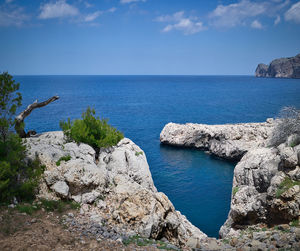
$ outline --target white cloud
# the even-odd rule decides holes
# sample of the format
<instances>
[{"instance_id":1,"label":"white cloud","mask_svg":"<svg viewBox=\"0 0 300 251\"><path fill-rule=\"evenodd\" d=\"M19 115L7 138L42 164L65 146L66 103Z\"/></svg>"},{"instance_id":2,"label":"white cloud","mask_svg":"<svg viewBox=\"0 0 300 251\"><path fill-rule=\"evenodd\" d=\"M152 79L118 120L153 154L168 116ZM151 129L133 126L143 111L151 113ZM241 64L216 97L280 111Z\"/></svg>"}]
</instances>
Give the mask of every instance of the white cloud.
<instances>
[{"instance_id":1,"label":"white cloud","mask_svg":"<svg viewBox=\"0 0 300 251\"><path fill-rule=\"evenodd\" d=\"M98 18L102 13L103 15L103 12L101 11L96 11L96 12L88 14L84 19L85 22L89 22L93 21Z\"/></svg>"},{"instance_id":2,"label":"white cloud","mask_svg":"<svg viewBox=\"0 0 300 251\"><path fill-rule=\"evenodd\" d=\"M199 21L198 18L194 17L185 17L183 11L181 11L173 14L174 15L169 15L161 16L155 19L156 21L161 22L166 22L173 23L166 26L165 26L162 32L169 32L173 30L177 30L181 31L186 35L194 34L204 30L206 29L202 22Z\"/></svg>"},{"instance_id":3,"label":"white cloud","mask_svg":"<svg viewBox=\"0 0 300 251\"><path fill-rule=\"evenodd\" d=\"M184 12L185 11L181 11L177 12L172 15L165 15L157 17L155 20L159 22L174 22L178 21L183 18Z\"/></svg>"},{"instance_id":4,"label":"white cloud","mask_svg":"<svg viewBox=\"0 0 300 251\"><path fill-rule=\"evenodd\" d=\"M101 15L107 13L112 13L116 11L116 8L114 7L111 8L105 11L96 11L92 13L86 15L83 19L84 22L91 22L98 18Z\"/></svg>"},{"instance_id":5,"label":"white cloud","mask_svg":"<svg viewBox=\"0 0 300 251\"><path fill-rule=\"evenodd\" d=\"M285 13L285 20L290 21L292 21L296 23L300 23L300 1L296 3L291 6L289 10Z\"/></svg>"},{"instance_id":6,"label":"white cloud","mask_svg":"<svg viewBox=\"0 0 300 251\"><path fill-rule=\"evenodd\" d=\"M94 6L93 5L86 1L85 0L84 4L86 8L90 8Z\"/></svg>"},{"instance_id":7,"label":"white cloud","mask_svg":"<svg viewBox=\"0 0 300 251\"><path fill-rule=\"evenodd\" d=\"M274 23L274 25L276 25L280 23L281 19L282 18L278 15L275 20Z\"/></svg>"},{"instance_id":8,"label":"white cloud","mask_svg":"<svg viewBox=\"0 0 300 251\"><path fill-rule=\"evenodd\" d=\"M257 20L255 20L251 23L251 27L255 29L262 29L263 28L262 24Z\"/></svg>"},{"instance_id":9,"label":"white cloud","mask_svg":"<svg viewBox=\"0 0 300 251\"><path fill-rule=\"evenodd\" d=\"M120 0L120 3L125 4L137 2L146 2L146 0Z\"/></svg>"},{"instance_id":10,"label":"white cloud","mask_svg":"<svg viewBox=\"0 0 300 251\"><path fill-rule=\"evenodd\" d=\"M231 4L227 5L218 5L217 7L209 16L211 20L213 25L219 27L234 27L240 25L244 25L247 18L257 16L266 12L267 10L266 2L252 2L248 0L243 0L238 3Z\"/></svg>"},{"instance_id":11,"label":"white cloud","mask_svg":"<svg viewBox=\"0 0 300 251\"><path fill-rule=\"evenodd\" d=\"M66 0L58 0L55 2L50 2L42 5L40 9L41 9L41 12L39 16L40 19L61 18L63 17L74 16L79 15L79 10L75 7L67 3Z\"/></svg>"},{"instance_id":12,"label":"white cloud","mask_svg":"<svg viewBox=\"0 0 300 251\"><path fill-rule=\"evenodd\" d=\"M5 0L5 4L6 2L8 4L13 2L13 0Z\"/></svg>"},{"instance_id":13,"label":"white cloud","mask_svg":"<svg viewBox=\"0 0 300 251\"><path fill-rule=\"evenodd\" d=\"M277 17L276 21L277 25L280 21L280 17L278 17L278 12L288 5L290 2L290 0L281 0L263 1L241 0L239 2L227 5L218 5L214 11L209 14L210 24L216 27L221 28L230 28L238 26L247 25L255 26L259 27L255 21L258 16Z\"/></svg>"},{"instance_id":14,"label":"white cloud","mask_svg":"<svg viewBox=\"0 0 300 251\"><path fill-rule=\"evenodd\" d=\"M24 22L28 20L29 18L30 17L26 14L25 13L23 8L15 6L12 7L14 8L7 8L4 6L0 6L0 26L20 26L24 24Z\"/></svg>"},{"instance_id":15,"label":"white cloud","mask_svg":"<svg viewBox=\"0 0 300 251\"><path fill-rule=\"evenodd\" d=\"M108 8L107 12L114 13L117 9L118 8L113 7L109 9Z\"/></svg>"}]
</instances>

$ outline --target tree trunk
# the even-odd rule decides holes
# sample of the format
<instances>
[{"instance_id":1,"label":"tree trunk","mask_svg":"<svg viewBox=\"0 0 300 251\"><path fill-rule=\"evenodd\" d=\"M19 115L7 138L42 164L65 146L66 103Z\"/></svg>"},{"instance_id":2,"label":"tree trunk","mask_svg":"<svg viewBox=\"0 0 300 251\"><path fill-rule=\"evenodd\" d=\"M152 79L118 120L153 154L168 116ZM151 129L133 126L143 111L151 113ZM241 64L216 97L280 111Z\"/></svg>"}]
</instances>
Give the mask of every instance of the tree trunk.
<instances>
[{"instance_id":1,"label":"tree trunk","mask_svg":"<svg viewBox=\"0 0 300 251\"><path fill-rule=\"evenodd\" d=\"M34 131L29 131L26 133L24 129L24 120L27 116L31 115L30 114L34 109L43 107L56 100L59 99L59 96L53 96L47 100L39 103L38 103L37 99L34 103L31 104L15 118L15 129L18 135L22 138L30 137L30 135L34 135L37 133Z\"/></svg>"}]
</instances>

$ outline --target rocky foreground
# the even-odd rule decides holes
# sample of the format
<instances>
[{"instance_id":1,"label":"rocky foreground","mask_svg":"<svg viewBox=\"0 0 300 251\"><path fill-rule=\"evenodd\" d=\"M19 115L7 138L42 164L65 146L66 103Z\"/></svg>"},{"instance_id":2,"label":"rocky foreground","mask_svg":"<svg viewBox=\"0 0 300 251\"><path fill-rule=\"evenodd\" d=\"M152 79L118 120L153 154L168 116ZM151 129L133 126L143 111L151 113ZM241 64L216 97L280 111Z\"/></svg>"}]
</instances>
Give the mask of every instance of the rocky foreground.
<instances>
[{"instance_id":1,"label":"rocky foreground","mask_svg":"<svg viewBox=\"0 0 300 251\"><path fill-rule=\"evenodd\" d=\"M178 211L174 207L168 198L164 193L158 192L154 185L146 158L145 153L129 139L125 138L119 142L117 146L102 150L97 160L94 149L86 144L66 143L62 132L50 132L27 139L28 157L33 159L37 156L46 168L41 184L38 197L53 200L73 200L81 204L81 217L85 218L80 224L89 223L88 230L95 234L99 234L104 238L116 240L122 240L137 235L147 238L158 240L162 239L182 248L194 248L207 241L207 236L192 224ZM80 222L80 218L72 219L75 225ZM102 226L106 226L105 231Z\"/></svg>"},{"instance_id":2,"label":"rocky foreground","mask_svg":"<svg viewBox=\"0 0 300 251\"><path fill-rule=\"evenodd\" d=\"M268 146L274 123L270 118L264 123L257 123L218 125L186 124L185 125L170 123L165 126L160 135L161 143L177 146L199 148L222 158L240 160L236 166L234 172L231 206L227 220L220 230L220 235L226 243L231 243L233 247L246 248L245 250L276 250L280 248L287 248L293 250L300 250L300 231L299 227L300 213L300 135L291 135L287 141L277 147Z\"/></svg>"},{"instance_id":3,"label":"rocky foreground","mask_svg":"<svg viewBox=\"0 0 300 251\"><path fill-rule=\"evenodd\" d=\"M160 142L177 146L196 147L223 158L239 161L235 169L230 213L220 232L221 240L210 238L189 222L180 212L176 210L165 194L158 192L154 185L144 152L130 140L125 138L119 142L117 146L102 150L97 159L93 148L85 144L66 143L62 132L49 132L26 139L28 158L38 158L46 167L40 186L38 198L55 200L73 200L81 205L80 213L63 218L63 223L71 230L97 239L123 242L132 238L143 238L163 241L168 244L168 248L188 250L259 250L300 249L299 207L300 201L300 141L297 135L293 135L284 143L277 147L269 147L268 143L274 124L273 119L263 123L257 123L213 126L192 124L180 125L170 123L162 130Z\"/></svg>"},{"instance_id":4,"label":"rocky foreground","mask_svg":"<svg viewBox=\"0 0 300 251\"><path fill-rule=\"evenodd\" d=\"M265 77L286 78L300 78L300 54L296 55L298 56L293 57L276 59L271 62L270 65L263 64L259 64L256 69L255 73L256 77Z\"/></svg>"}]
</instances>

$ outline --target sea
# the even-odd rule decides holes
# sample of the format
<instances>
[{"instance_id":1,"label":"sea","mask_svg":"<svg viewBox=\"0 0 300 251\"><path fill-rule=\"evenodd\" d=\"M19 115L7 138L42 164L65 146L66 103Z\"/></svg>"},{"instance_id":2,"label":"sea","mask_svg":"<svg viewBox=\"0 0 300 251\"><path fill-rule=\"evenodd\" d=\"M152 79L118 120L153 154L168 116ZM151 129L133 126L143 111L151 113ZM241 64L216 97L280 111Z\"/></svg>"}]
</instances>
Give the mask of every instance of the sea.
<instances>
[{"instance_id":1,"label":"sea","mask_svg":"<svg viewBox=\"0 0 300 251\"><path fill-rule=\"evenodd\" d=\"M160 145L159 136L165 124L170 122L181 123L196 123L215 124L253 122L263 122L268 118L277 116L281 108L285 106L294 106L300 109L300 79L292 79L256 78L252 76L84 76L80 75L72 76L66 75L52 76L14 76L15 80L20 83L20 88L23 98L22 109L36 100L43 101L54 95L59 95L60 99L45 107L34 110L30 116L25 120L26 129L35 130L41 132L60 130L59 124L61 120L80 118L88 106L94 108L99 117L109 119L109 123L123 132L125 136L131 139L145 151L155 185L159 190L167 195L177 209L183 214L196 226L211 237L218 237L219 229L226 220L230 207L233 174L235 163L213 157L201 151L193 149L184 149Z\"/></svg>"}]
</instances>

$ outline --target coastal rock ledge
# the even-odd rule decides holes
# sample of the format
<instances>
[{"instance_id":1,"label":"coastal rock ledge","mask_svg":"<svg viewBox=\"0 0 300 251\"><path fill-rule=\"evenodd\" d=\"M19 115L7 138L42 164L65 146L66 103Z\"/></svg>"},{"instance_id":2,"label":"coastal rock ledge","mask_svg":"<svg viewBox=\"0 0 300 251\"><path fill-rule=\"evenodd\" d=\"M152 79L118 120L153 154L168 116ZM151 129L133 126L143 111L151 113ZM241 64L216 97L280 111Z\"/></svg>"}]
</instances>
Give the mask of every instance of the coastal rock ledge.
<instances>
[{"instance_id":1,"label":"coastal rock ledge","mask_svg":"<svg viewBox=\"0 0 300 251\"><path fill-rule=\"evenodd\" d=\"M274 126L274 122L273 119L269 119L263 123L248 123L234 124L216 125L196 124L190 123L184 124L168 123L163 129L160 135L160 143L175 146L197 148L208 152L219 157L231 160L240 160L245 153L251 149L253 149L266 146L266 140L269 136Z\"/></svg>"},{"instance_id":2,"label":"coastal rock ledge","mask_svg":"<svg viewBox=\"0 0 300 251\"><path fill-rule=\"evenodd\" d=\"M121 236L128 236L137 235L158 240L165 239L177 246L195 248L206 240L207 236L187 220L180 212L175 210L174 206L164 193L158 192L154 185L145 154L141 149L128 138L122 139L116 146L101 150L98 159L93 148L86 144L66 143L62 131L49 132L26 139L26 143L28 151L28 158L33 159L37 157L46 168L40 185L38 197L42 198L58 200L68 199L73 200L81 204L81 213L96 225L113 226L115 231ZM68 156L67 162L60 158Z\"/></svg>"}]
</instances>

